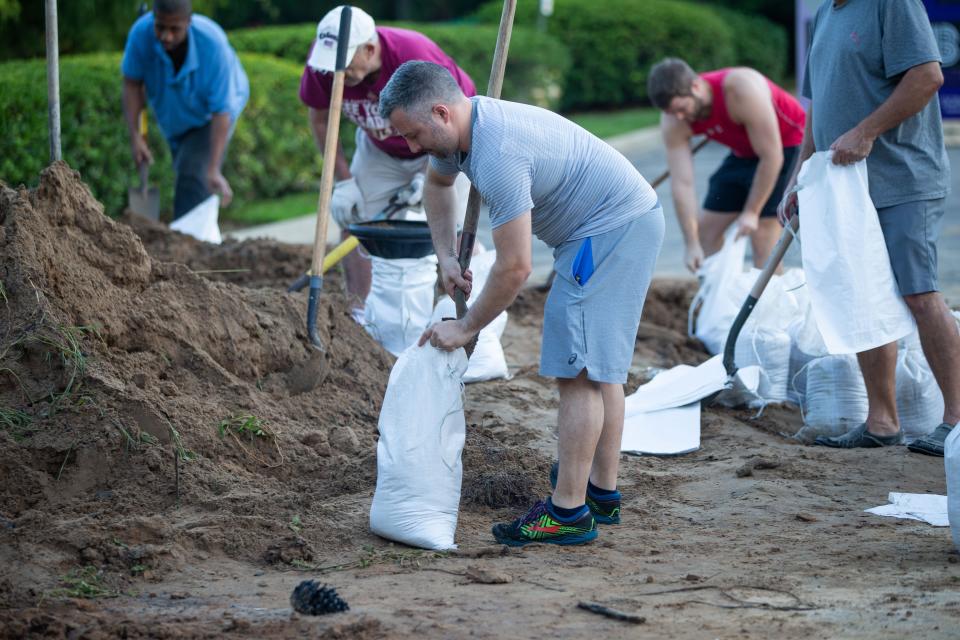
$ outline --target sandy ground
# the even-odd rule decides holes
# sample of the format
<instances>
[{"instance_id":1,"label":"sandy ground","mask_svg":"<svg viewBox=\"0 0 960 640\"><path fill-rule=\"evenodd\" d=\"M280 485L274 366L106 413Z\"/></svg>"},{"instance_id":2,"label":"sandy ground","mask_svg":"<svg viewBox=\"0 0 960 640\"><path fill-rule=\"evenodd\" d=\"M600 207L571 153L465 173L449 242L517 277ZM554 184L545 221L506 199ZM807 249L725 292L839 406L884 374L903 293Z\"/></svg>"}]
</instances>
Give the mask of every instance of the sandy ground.
<instances>
[{"instance_id":1,"label":"sandy ground","mask_svg":"<svg viewBox=\"0 0 960 640\"><path fill-rule=\"evenodd\" d=\"M543 294L528 288L514 305L503 341L514 378L467 386L468 439L464 455L464 493L455 554L426 552L387 542L368 533L367 519L373 486L376 410L389 360L342 321L337 299L330 303L330 321L364 357L337 361L340 369L359 367L371 387L351 390L349 371L297 396L238 374L222 389L248 396L288 425L277 441L287 457L278 469L270 447L249 450L198 432L186 412L204 409L182 383L174 420L201 459L185 465L182 497L172 500L169 480L150 459L148 484L137 479L137 455L99 445L75 453L46 441L0 439L0 467L6 486L0 505L0 637L89 638L300 638L585 638L589 637L714 638L947 638L960 636L960 561L946 529L865 514L864 509L884 503L889 491L945 493L942 460L908 453L903 447L877 451L837 451L804 446L789 438L802 424L796 408L771 406L763 412L705 409L701 450L679 458L622 457L623 525L603 527L596 543L575 549L534 544L515 551L496 546L489 529L548 490L546 472L555 453L557 396L553 383L536 375ZM645 378L649 368L702 360L707 356L683 332L690 282L658 281L652 291L639 335L628 391ZM230 252L253 255L263 269L252 271L253 288L183 276L178 282L255 307L290 273L269 272L265 252L245 244L216 250L211 262L226 269ZM350 605L349 612L314 618L291 613L289 593L304 578L329 583ZM171 269L155 259L135 287L146 299ZM0 217L12 247L28 212L19 205ZM640 616L643 622L616 621L577 607L585 601ZM185 344L181 363L156 364L160 379L198 365ZM69 432L71 419L98 429L98 418L79 411L48 425ZM14 493L32 487L20 474L42 474L49 482L30 500ZM152 241L140 230L150 254L172 256L168 234ZM93 598L65 575L79 567L93 567L85 591ZM74 469L100 468L103 479L81 485ZM327 420L339 405L363 401L364 406L337 414L340 424ZM297 404L310 402L310 421L296 423ZM111 242L126 247L128 232L110 227ZM217 395L218 378L210 373L202 392ZM107 549L123 549L124 564L113 563ZM140 501L125 495L117 477L135 489ZM115 506L104 490L125 496ZM117 297L129 286L117 275ZM209 274L210 278L235 279L237 274ZM116 343L99 358L126 348Z\"/></svg>"}]
</instances>

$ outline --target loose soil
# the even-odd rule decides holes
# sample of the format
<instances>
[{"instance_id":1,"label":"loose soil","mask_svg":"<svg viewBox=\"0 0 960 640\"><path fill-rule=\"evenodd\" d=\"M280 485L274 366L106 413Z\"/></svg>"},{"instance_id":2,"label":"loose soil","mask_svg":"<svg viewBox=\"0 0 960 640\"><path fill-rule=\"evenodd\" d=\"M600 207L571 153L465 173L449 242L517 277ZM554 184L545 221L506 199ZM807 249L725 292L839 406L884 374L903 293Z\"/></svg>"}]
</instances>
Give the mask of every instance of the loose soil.
<instances>
[{"instance_id":1,"label":"loose soil","mask_svg":"<svg viewBox=\"0 0 960 640\"><path fill-rule=\"evenodd\" d=\"M960 622L960 562L946 529L864 514L863 509L884 503L888 491L945 493L942 460L909 454L904 448L849 452L806 447L788 437L802 422L795 407L774 405L763 412L705 409L701 450L678 458L623 457L624 524L602 528L598 542L582 548L530 546L518 551L494 546L489 526L516 514L549 489L546 477L556 449L554 384L536 374L544 293L527 288L514 303L503 340L513 378L468 386L463 496L455 553L433 553L389 543L368 533L367 517L375 481L376 419L393 359L350 319L336 273L326 280L318 322L327 353L312 349L305 334L305 295L283 291L309 262L309 249L263 241L206 245L143 220L111 221L66 164L47 168L35 192L0 186L0 598L0 637L91 638L281 638L586 637L956 637ZM692 282L655 281L639 332L628 391L662 367L703 361L708 356L684 333ZM351 605L347 613L312 618L291 612L289 594L305 578L328 583ZM584 601L643 617L643 624L619 621L576 607Z\"/></svg>"}]
</instances>

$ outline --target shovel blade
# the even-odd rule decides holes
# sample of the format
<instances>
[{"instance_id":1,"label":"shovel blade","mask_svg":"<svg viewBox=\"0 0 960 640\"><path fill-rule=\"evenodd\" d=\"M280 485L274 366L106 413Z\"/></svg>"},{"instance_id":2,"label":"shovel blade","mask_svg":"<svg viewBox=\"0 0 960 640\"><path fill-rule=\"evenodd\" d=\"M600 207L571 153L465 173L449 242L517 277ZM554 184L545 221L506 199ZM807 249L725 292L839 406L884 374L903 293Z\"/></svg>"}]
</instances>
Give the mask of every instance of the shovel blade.
<instances>
[{"instance_id":1,"label":"shovel blade","mask_svg":"<svg viewBox=\"0 0 960 640\"><path fill-rule=\"evenodd\" d=\"M150 187L146 189L132 188L128 189L128 204L131 211L137 214L154 220L158 220L160 211L159 190L155 187Z\"/></svg>"}]
</instances>

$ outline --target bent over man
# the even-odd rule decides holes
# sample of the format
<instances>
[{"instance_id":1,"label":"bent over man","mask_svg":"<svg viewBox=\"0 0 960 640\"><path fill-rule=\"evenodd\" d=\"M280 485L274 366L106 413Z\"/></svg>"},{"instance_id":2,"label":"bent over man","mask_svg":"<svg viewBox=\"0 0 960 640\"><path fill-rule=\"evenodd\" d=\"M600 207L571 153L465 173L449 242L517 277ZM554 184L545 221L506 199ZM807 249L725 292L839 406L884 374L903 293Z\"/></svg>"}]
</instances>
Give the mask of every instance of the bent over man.
<instances>
[{"instance_id":1,"label":"bent over man","mask_svg":"<svg viewBox=\"0 0 960 640\"><path fill-rule=\"evenodd\" d=\"M466 98L446 68L427 62L407 62L399 68L381 94L380 109L414 152L431 153L424 200L444 286L449 295L458 287L469 293L471 282L462 277L457 259L453 185L458 173L466 173L488 206L497 256L485 286L463 319L437 323L427 329L419 341L449 351L464 345L511 304L531 271L532 233L554 248L556 277L545 305L540 374L559 379L559 462L553 494L513 522L494 525L493 534L502 544L521 545L531 542L580 544L597 537L596 522L617 523L621 518L617 476L624 416L624 385L631 362L640 315L664 233L662 210L653 189L622 155L580 127L555 114L536 107L482 97Z\"/></svg>"},{"instance_id":2,"label":"bent over man","mask_svg":"<svg viewBox=\"0 0 960 640\"><path fill-rule=\"evenodd\" d=\"M121 65L123 77L123 104L134 160L138 166L153 163L153 157L138 127L139 116L145 105L145 96L153 109L158 124L170 147L175 173L174 219L184 215L213 193L220 193L224 207L230 203L232 191L221 170L229 140L237 120L249 97L248 79L223 30L209 18L192 13L191 0L155 0L153 12L145 14L135 22L129 33Z\"/></svg>"},{"instance_id":3,"label":"bent over man","mask_svg":"<svg viewBox=\"0 0 960 640\"><path fill-rule=\"evenodd\" d=\"M336 183L331 202L331 213L346 237L348 224L369 220L385 209L395 194L411 184L408 205L419 204L427 160L423 152L411 150L380 113L378 106L379 95L398 67L407 60L427 60L442 65L451 73L464 93L470 97L476 93L472 80L439 46L423 35L409 30L375 26L373 18L360 9L353 7L343 99L343 115L358 126L356 137L356 152L348 166L341 143L334 160ZM318 148L324 149L341 8L337 7L325 15L318 25L317 35L301 79L300 98L309 108L310 123ZM371 264L356 251L344 258L347 291L356 296L354 317L363 317L360 311L371 286ZM468 186L464 180L461 185L461 209L465 209Z\"/></svg>"},{"instance_id":4,"label":"bent over man","mask_svg":"<svg viewBox=\"0 0 960 640\"><path fill-rule=\"evenodd\" d=\"M722 247L724 231L732 224L738 224L737 236L750 235L754 265L762 268L780 234L776 211L803 135L805 120L803 108L795 98L755 70L746 67L728 68L697 74L682 59L668 58L653 66L648 79L648 92L652 103L662 111L661 130L667 149L672 191L678 219L685 241L685 265L696 272L705 257L717 252ZM701 216L697 214L693 164L689 141L694 134L702 134L730 148L731 152L711 177Z\"/></svg>"}]
</instances>

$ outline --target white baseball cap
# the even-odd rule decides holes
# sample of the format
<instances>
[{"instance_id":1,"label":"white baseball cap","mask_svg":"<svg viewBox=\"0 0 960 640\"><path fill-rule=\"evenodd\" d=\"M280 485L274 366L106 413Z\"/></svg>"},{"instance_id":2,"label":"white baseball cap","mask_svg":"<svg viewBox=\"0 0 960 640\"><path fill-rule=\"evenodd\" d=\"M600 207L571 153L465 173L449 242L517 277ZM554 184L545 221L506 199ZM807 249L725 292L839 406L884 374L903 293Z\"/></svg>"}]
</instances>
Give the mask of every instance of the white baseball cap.
<instances>
[{"instance_id":1,"label":"white baseball cap","mask_svg":"<svg viewBox=\"0 0 960 640\"><path fill-rule=\"evenodd\" d=\"M340 19L343 6L339 6L327 13L318 24L316 41L307 62L308 66L319 71L331 72L335 70ZM346 65L350 64L357 49L361 45L371 41L375 35L375 24L373 18L359 7L351 7L351 17L350 34L346 58Z\"/></svg>"}]
</instances>

